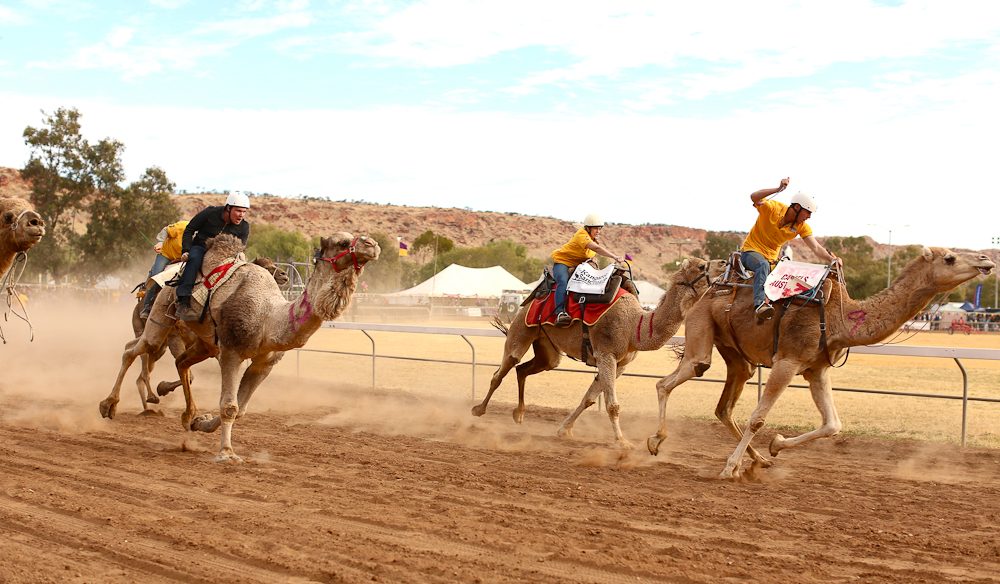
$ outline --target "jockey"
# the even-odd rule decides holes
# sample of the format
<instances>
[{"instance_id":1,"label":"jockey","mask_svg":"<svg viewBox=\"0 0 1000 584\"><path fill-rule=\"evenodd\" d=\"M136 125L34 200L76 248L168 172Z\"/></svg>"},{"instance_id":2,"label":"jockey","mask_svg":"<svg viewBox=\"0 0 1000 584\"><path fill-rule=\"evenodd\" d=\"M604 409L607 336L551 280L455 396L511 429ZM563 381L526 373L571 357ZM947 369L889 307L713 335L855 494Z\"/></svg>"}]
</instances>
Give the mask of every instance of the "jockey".
<instances>
[{"instance_id":1,"label":"jockey","mask_svg":"<svg viewBox=\"0 0 1000 584\"><path fill-rule=\"evenodd\" d=\"M830 263L839 260L836 256L821 246L813 236L812 230L806 222L817 209L816 200L811 196L802 192L795 193L788 205L767 198L785 190L790 180L786 177L781 180L778 187L758 190L751 194L752 202L758 213L758 218L741 246L741 260L745 268L753 271L753 301L758 322L769 319L773 316L774 309L765 297L764 286L772 266L778 261L781 246L799 236L807 245L820 259Z\"/></svg>"},{"instance_id":2,"label":"jockey","mask_svg":"<svg viewBox=\"0 0 1000 584\"><path fill-rule=\"evenodd\" d=\"M153 248L157 255L147 277L152 277L163 271L168 264L180 260L181 256L183 233L189 221L181 220L166 226L157 234ZM139 316L144 319L148 317L156 297L162 288L154 282L145 295L143 306Z\"/></svg>"},{"instance_id":3,"label":"jockey","mask_svg":"<svg viewBox=\"0 0 1000 584\"><path fill-rule=\"evenodd\" d=\"M623 262L622 257L598 243L598 236L604 225L603 221L597 214L588 214L584 220L582 228L577 231L567 243L552 252L553 268L552 273L556 282L555 300L557 316L556 321L557 326L567 326L573 321L566 309L567 293L567 286L569 278L569 270L599 254L612 259L617 263Z\"/></svg>"},{"instance_id":4,"label":"jockey","mask_svg":"<svg viewBox=\"0 0 1000 584\"><path fill-rule=\"evenodd\" d=\"M240 191L234 191L228 195L225 206L209 206L194 216L187 226L183 235L181 260L188 262L182 273L181 283L177 286L177 319L196 322L200 316L191 306L191 297L196 279L200 272L206 248L206 240L225 232L237 237L246 245L250 231L250 223L244 220L250 206L249 196Z\"/></svg>"}]
</instances>

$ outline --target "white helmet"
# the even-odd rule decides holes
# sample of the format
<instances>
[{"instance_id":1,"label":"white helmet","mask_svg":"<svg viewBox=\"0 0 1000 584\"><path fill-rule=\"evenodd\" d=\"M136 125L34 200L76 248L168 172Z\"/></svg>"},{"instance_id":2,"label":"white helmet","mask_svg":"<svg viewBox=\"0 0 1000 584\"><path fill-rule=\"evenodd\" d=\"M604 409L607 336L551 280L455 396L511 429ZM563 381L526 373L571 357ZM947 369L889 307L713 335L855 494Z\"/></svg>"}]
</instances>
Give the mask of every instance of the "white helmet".
<instances>
[{"instance_id":1,"label":"white helmet","mask_svg":"<svg viewBox=\"0 0 1000 584\"><path fill-rule=\"evenodd\" d=\"M225 205L229 206L246 208L250 208L250 201L248 196L243 191L234 191L228 195Z\"/></svg>"},{"instance_id":2,"label":"white helmet","mask_svg":"<svg viewBox=\"0 0 1000 584\"><path fill-rule=\"evenodd\" d=\"M592 213L586 216L583 221L584 227L604 227L604 222L599 215Z\"/></svg>"},{"instance_id":3,"label":"white helmet","mask_svg":"<svg viewBox=\"0 0 1000 584\"><path fill-rule=\"evenodd\" d=\"M815 213L817 209L817 204L814 198L809 194L799 191L791 199L791 204L799 204L804 209L813 213Z\"/></svg>"}]
</instances>

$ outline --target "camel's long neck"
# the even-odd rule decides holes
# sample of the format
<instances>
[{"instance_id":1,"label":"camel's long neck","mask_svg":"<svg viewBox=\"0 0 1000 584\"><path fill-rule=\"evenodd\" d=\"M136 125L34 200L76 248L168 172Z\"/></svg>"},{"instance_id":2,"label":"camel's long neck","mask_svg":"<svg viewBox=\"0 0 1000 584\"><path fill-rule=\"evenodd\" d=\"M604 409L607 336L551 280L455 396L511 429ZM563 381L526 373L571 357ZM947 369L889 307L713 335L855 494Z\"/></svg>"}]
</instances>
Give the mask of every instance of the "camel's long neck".
<instances>
[{"instance_id":1,"label":"camel's long neck","mask_svg":"<svg viewBox=\"0 0 1000 584\"><path fill-rule=\"evenodd\" d=\"M287 323L280 334L273 340L276 345L286 350L303 346L308 340L322 325L324 321L333 320L340 316L349 304L358 282L358 274L352 268L328 275L314 275L309 281L303 294L293 301L280 305L273 317Z\"/></svg>"},{"instance_id":2,"label":"camel's long neck","mask_svg":"<svg viewBox=\"0 0 1000 584\"><path fill-rule=\"evenodd\" d=\"M890 287L863 301L857 301L848 297L844 288L840 284L835 284L833 295L842 298L841 302L831 302L828 309L834 313L827 316L833 330L830 344L832 348L842 348L876 343L882 341L894 333L908 320L920 311L934 296L938 291L918 274L904 272Z\"/></svg>"},{"instance_id":3,"label":"camel's long neck","mask_svg":"<svg viewBox=\"0 0 1000 584\"><path fill-rule=\"evenodd\" d=\"M635 327L630 333L632 337L632 345L638 350L644 351L655 350L661 347L677 332L684 320L684 311L682 305L691 303L684 300L691 300L695 292L690 287L680 284L674 283L669 288L659 303L653 311L644 311Z\"/></svg>"}]
</instances>

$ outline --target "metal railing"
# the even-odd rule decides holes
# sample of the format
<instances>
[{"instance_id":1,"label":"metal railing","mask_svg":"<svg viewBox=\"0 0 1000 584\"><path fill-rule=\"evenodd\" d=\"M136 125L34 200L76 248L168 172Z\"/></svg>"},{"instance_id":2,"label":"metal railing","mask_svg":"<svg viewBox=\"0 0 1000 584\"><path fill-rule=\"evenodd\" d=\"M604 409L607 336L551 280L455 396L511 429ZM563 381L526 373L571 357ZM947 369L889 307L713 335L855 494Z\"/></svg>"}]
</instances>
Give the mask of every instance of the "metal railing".
<instances>
[{"instance_id":1,"label":"metal railing","mask_svg":"<svg viewBox=\"0 0 1000 584\"><path fill-rule=\"evenodd\" d=\"M471 399L476 400L476 384L475 375L477 366L499 367L498 363L478 362L475 347L467 337L505 337L499 330L483 329L333 321L324 323L323 328L360 331L370 340L372 349L370 353L317 349L296 349L296 375L300 375L300 353L320 353L370 357L372 369L372 390L376 387L376 363L378 358L466 365L471 365ZM1000 361L1000 349L987 349L940 347L921 347L898 345L852 346L851 353L862 354L954 359L962 375L962 396L921 392L899 391L844 387L833 387L833 391L962 401L961 432L961 445L966 447L968 408L969 402L1000 403L1000 398L978 397L969 396L967 371L960 359L991 360ZM471 361L377 354L375 340L368 332L377 332L448 335L460 336L471 349ZM624 372L621 376L638 378L661 379L662 375ZM568 369L559 367L552 371L593 374L593 370ZM673 336L665 345L684 345L684 336ZM758 401L761 395L763 384L761 368L757 369ZM724 384L724 380L695 378L690 381ZM808 388L808 384L789 384L793 388Z\"/></svg>"}]
</instances>

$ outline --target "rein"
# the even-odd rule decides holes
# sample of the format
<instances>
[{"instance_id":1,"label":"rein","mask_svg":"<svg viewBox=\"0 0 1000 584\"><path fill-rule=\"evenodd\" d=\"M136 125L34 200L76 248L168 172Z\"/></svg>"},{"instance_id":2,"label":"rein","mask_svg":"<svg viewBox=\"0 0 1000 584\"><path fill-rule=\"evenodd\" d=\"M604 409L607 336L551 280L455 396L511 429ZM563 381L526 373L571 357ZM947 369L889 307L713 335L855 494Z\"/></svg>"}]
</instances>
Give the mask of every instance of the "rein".
<instances>
[{"instance_id":1,"label":"rein","mask_svg":"<svg viewBox=\"0 0 1000 584\"><path fill-rule=\"evenodd\" d=\"M25 269L27 256L26 252L20 251L15 256L14 262L10 268L3 277L0 285L7 293L6 304L6 308L4 312L4 322L9 321L9 315L12 314L27 323L29 327L30 341L34 340L33 329L27 309L16 290L15 286L19 281ZM13 300L16 299L22 314L19 314L17 310L13 309ZM6 339L1 327L0 330L0 341L6 344ZM17 269L20 264L20 270Z\"/></svg>"}]
</instances>

